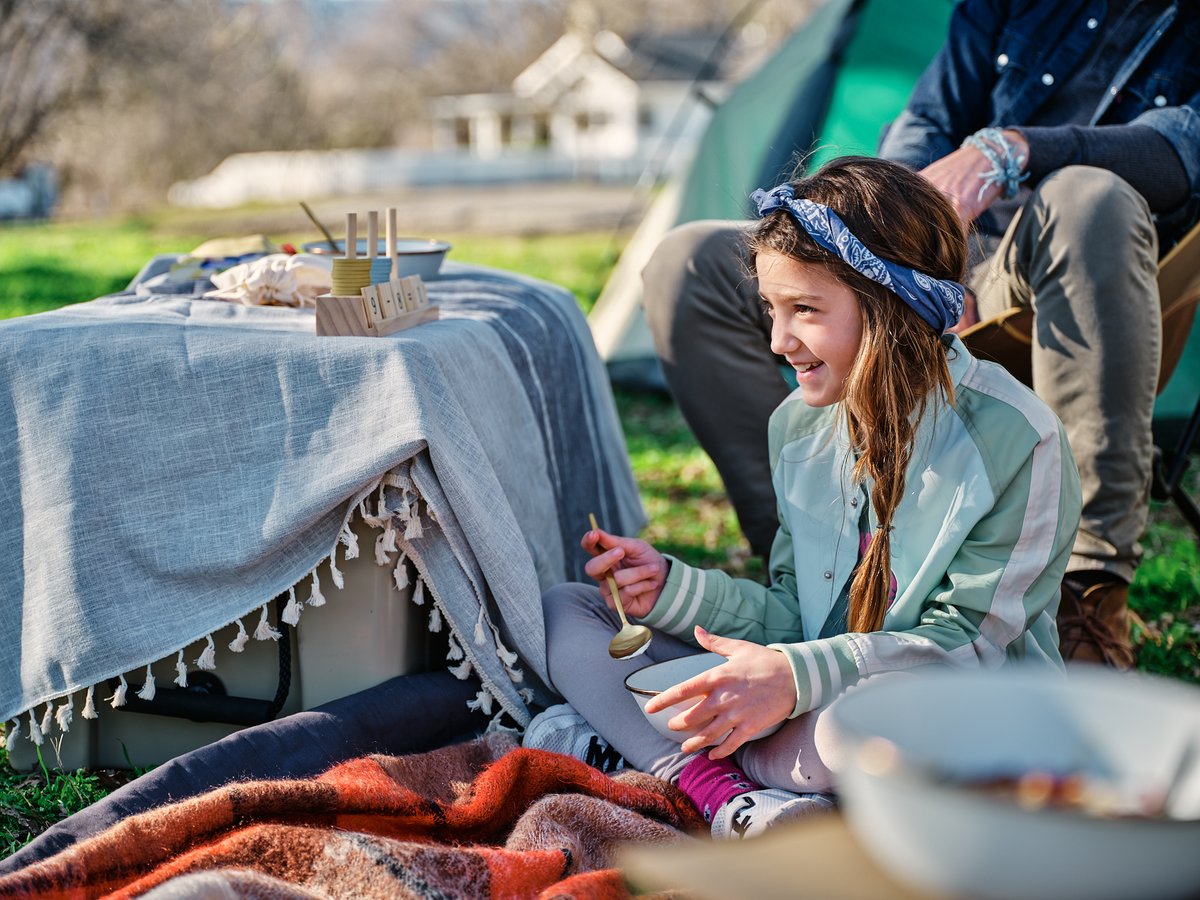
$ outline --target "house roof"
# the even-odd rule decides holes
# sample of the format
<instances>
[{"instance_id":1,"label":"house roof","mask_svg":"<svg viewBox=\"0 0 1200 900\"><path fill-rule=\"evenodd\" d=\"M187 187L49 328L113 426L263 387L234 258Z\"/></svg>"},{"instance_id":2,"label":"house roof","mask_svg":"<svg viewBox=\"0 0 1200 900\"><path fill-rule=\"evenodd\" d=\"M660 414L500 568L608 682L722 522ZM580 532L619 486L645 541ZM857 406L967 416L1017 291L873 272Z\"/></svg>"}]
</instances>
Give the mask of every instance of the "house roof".
<instances>
[{"instance_id":1,"label":"house roof","mask_svg":"<svg viewBox=\"0 0 1200 900\"><path fill-rule=\"evenodd\" d=\"M715 31L694 31L690 32L646 32L634 34L624 40L610 33L600 33L594 43L596 52L635 81L663 81L720 80L727 74L722 71L721 60L711 60L721 34Z\"/></svg>"},{"instance_id":2,"label":"house roof","mask_svg":"<svg viewBox=\"0 0 1200 900\"><path fill-rule=\"evenodd\" d=\"M711 58L721 36L716 32L648 32L635 34L627 40L609 31L602 31L589 37L575 31L569 31L531 63L512 83L517 96L527 97L556 92L573 83L586 68L589 60L599 60L636 82L666 81L721 80L724 74Z\"/></svg>"}]
</instances>

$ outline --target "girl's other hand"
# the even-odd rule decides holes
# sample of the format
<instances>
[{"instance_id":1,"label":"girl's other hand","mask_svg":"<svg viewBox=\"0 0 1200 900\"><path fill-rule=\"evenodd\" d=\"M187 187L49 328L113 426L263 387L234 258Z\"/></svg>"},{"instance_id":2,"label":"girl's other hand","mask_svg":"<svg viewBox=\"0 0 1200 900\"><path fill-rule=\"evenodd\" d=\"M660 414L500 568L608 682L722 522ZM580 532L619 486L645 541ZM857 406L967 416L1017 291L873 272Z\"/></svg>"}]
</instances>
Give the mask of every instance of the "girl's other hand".
<instances>
[{"instance_id":1,"label":"girl's other hand","mask_svg":"<svg viewBox=\"0 0 1200 900\"><path fill-rule=\"evenodd\" d=\"M586 573L597 582L608 607L615 610L615 604L606 582L606 575L611 572L620 590L623 606L627 614L637 617L648 615L664 587L668 566L665 557L646 541L610 534L602 530L590 530L582 537L581 547L593 557L585 566Z\"/></svg>"},{"instance_id":2,"label":"girl's other hand","mask_svg":"<svg viewBox=\"0 0 1200 900\"><path fill-rule=\"evenodd\" d=\"M667 726L676 730L700 729L681 744L686 754L716 744L708 756L714 760L729 756L758 733L785 720L796 706L796 686L790 665L783 653L752 642L712 635L697 625L694 634L701 647L726 657L726 662L662 692L647 703L645 712L652 713L690 699L701 700L696 705L670 719Z\"/></svg>"}]
</instances>

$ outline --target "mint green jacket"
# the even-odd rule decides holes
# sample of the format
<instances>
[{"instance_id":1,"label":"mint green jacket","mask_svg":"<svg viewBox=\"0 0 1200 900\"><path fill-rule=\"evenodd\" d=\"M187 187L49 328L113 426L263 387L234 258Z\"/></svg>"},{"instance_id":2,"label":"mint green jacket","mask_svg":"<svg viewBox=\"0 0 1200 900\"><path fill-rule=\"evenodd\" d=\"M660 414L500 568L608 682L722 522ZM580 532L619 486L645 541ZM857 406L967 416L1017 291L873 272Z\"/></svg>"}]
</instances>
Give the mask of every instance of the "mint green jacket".
<instances>
[{"instance_id":1,"label":"mint green jacket","mask_svg":"<svg viewBox=\"0 0 1200 900\"><path fill-rule=\"evenodd\" d=\"M919 424L903 499L895 512L891 540L891 566L897 589L880 632L820 634L859 559L860 519L869 494L852 480L853 455L836 407L810 408L796 391L774 412L769 425L770 456L780 523L769 561L770 587L713 570L696 569L672 558L663 592L643 623L692 641L695 624L717 635L758 642L784 652L797 682L794 717L829 702L845 688L872 674L932 665L990 669L1017 659L1061 667L1055 624L1060 585L1078 526L1081 504L1079 477L1060 421L1038 397L998 366L974 359L956 337L947 337L956 402L931 404ZM872 531L875 511L867 509Z\"/></svg>"}]
</instances>

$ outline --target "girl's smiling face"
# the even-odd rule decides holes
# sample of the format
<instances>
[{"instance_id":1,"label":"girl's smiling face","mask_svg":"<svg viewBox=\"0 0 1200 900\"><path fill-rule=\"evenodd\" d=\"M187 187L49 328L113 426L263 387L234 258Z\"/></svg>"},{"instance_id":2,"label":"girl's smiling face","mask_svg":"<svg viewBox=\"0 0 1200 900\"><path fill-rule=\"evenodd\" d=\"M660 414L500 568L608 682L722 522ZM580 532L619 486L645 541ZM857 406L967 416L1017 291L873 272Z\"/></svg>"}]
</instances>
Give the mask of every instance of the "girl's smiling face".
<instances>
[{"instance_id":1,"label":"girl's smiling face","mask_svg":"<svg viewBox=\"0 0 1200 900\"><path fill-rule=\"evenodd\" d=\"M858 354L863 328L859 302L854 292L819 266L801 262L789 256L769 251L763 251L757 254L756 265L760 296L765 310L772 320L771 349L794 367L804 400L809 406L822 407L838 402L842 397L845 381Z\"/></svg>"}]
</instances>

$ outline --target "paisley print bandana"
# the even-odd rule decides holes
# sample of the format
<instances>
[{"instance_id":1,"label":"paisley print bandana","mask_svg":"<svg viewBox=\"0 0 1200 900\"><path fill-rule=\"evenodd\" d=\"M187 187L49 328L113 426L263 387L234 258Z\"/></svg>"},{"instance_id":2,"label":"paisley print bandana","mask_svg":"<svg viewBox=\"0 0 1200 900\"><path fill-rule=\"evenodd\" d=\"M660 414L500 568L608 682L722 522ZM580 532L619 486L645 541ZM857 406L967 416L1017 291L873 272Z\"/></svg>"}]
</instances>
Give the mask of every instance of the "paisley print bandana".
<instances>
[{"instance_id":1,"label":"paisley print bandana","mask_svg":"<svg viewBox=\"0 0 1200 900\"><path fill-rule=\"evenodd\" d=\"M940 334L959 321L964 308L965 288L958 282L936 278L876 256L855 236L839 216L828 207L810 200L796 197L792 185L784 183L768 191L760 189L751 194L760 218L775 210L787 210L816 243L837 256L862 275L886 287L917 312L919 316Z\"/></svg>"}]
</instances>

